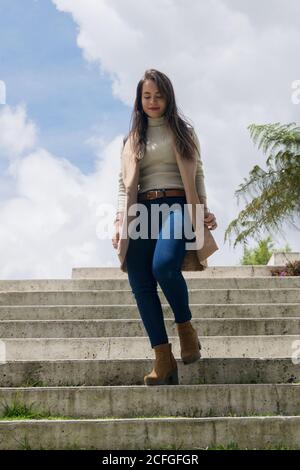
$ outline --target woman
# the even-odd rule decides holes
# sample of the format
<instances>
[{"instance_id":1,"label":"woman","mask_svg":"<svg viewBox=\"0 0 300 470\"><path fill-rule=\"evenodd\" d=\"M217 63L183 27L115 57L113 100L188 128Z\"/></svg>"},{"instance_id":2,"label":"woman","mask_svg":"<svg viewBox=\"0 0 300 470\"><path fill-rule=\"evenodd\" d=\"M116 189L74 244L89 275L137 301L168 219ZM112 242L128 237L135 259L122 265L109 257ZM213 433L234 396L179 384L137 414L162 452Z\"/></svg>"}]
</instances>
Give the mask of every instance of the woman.
<instances>
[{"instance_id":1,"label":"woman","mask_svg":"<svg viewBox=\"0 0 300 470\"><path fill-rule=\"evenodd\" d=\"M186 238L184 207L187 201L183 183L174 153L173 141L175 136L182 159L193 159L196 151L198 155L196 178L197 191L201 202L204 206L204 223L211 231L217 227L216 217L208 210L199 141L195 132L178 114L173 87L168 77L154 68L146 71L137 88L137 94L134 107L132 130L124 141L123 151L129 136L133 143L133 152L140 161L138 193L138 203L143 204L146 210L146 217L142 218L139 226L142 237L130 237L126 254L126 262L129 282L137 304L139 312L155 353L155 362L152 371L144 377L144 385L178 384L178 369L167 335L161 303L157 291L158 282L173 311L180 341L182 359L185 365L199 360L201 347L196 330L191 323L192 316L189 306L187 285L181 271L181 267L186 251ZM125 205L125 189L121 170L119 174L119 187L117 216L115 220L115 232L112 240L114 248L118 248ZM167 207L161 218L159 212Z\"/></svg>"}]
</instances>

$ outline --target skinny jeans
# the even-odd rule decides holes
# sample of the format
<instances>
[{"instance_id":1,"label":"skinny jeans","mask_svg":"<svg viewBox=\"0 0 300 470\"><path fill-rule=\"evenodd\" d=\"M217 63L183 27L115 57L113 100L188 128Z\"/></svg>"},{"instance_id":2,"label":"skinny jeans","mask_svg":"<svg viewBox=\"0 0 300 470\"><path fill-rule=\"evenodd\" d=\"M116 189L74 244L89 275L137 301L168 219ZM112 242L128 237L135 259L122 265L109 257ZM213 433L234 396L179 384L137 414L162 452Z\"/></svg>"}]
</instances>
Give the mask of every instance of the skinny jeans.
<instances>
[{"instance_id":1,"label":"skinny jeans","mask_svg":"<svg viewBox=\"0 0 300 470\"><path fill-rule=\"evenodd\" d=\"M192 316L189 306L189 299L186 281L181 272L181 267L186 251L185 242L195 242L195 237L187 239L184 230L184 206L187 202L185 196L164 196L157 199L137 201L148 209L146 220L148 226L144 233L147 237L129 238L126 259L129 284L136 301L138 310L152 347L161 344L168 343L168 339L161 302L157 290L158 283L171 308L177 324L191 320ZM166 210L159 214L159 218L156 217L156 224L151 223L155 217L151 216L151 206L157 205L160 209L164 203ZM136 228L140 233L142 223L139 223ZM151 224L155 229L151 236Z\"/></svg>"}]
</instances>

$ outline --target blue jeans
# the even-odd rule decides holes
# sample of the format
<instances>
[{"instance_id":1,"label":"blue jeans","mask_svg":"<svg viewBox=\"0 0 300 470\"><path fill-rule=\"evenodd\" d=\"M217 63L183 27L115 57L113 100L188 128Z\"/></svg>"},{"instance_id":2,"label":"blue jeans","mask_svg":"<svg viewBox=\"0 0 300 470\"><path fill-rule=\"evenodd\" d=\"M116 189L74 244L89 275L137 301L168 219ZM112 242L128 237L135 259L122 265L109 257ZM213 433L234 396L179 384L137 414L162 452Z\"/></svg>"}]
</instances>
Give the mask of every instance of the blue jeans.
<instances>
[{"instance_id":1,"label":"blue jeans","mask_svg":"<svg viewBox=\"0 0 300 470\"><path fill-rule=\"evenodd\" d=\"M195 237L191 239L186 238L183 230L184 220L183 212L186 201L186 196L173 196L141 201L138 203L146 205L148 216L148 238L130 238L126 255L128 277L132 292L135 298L142 321L150 339L151 347L161 344L168 343L168 338L165 325L161 302L157 290L157 281L173 311L176 323L181 323L190 320L192 316L190 312L187 285L181 271L181 265L186 252L185 243L194 241ZM161 205L163 202L169 206L175 203L179 204L177 211L167 210L164 214L160 214L155 238L151 238L151 205ZM161 228L165 225L169 228L164 233ZM142 227L137 226L137 231L142 231Z\"/></svg>"}]
</instances>

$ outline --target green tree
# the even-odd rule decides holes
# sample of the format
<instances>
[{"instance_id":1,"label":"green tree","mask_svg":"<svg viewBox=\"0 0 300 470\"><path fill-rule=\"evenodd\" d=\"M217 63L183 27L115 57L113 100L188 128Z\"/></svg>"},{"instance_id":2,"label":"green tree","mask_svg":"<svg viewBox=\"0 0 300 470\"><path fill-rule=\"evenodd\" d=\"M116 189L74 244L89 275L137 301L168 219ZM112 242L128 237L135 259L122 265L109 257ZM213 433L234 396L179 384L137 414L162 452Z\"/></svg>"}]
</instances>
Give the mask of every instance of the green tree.
<instances>
[{"instance_id":1,"label":"green tree","mask_svg":"<svg viewBox=\"0 0 300 470\"><path fill-rule=\"evenodd\" d=\"M259 241L257 246L251 249L244 247L243 257L241 260L240 264L245 265L266 265L268 262L272 254L278 252L291 252L291 247L287 244L282 248L278 249L274 249L273 246L274 244L271 237L267 235L267 237Z\"/></svg>"},{"instance_id":2,"label":"green tree","mask_svg":"<svg viewBox=\"0 0 300 470\"><path fill-rule=\"evenodd\" d=\"M277 123L263 125L249 124L250 135L254 143L258 142L258 149L262 148L263 152L268 155L266 162L267 170L262 169L259 165L255 165L251 171L248 179L244 177L244 181L235 192L238 202L241 195L246 199L247 193L251 196L250 202L246 202L246 207L239 213L237 218L231 221L225 231L224 242L235 232L236 238L234 242L234 247L239 243L246 245L249 237L259 240L264 230L270 234L278 232L282 234L281 227L284 222L291 223L294 228L300 230L294 223L294 216L299 217L300 211L300 127L293 123L283 125Z\"/></svg>"}]
</instances>

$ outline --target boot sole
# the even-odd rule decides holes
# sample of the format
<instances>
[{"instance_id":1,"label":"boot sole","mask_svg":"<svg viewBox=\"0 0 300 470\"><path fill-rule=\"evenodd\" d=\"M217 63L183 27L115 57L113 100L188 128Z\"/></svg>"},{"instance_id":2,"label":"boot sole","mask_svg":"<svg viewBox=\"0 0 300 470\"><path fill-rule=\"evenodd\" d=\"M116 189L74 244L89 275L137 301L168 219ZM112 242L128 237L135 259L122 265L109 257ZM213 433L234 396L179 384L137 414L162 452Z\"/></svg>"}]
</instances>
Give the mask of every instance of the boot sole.
<instances>
[{"instance_id":1,"label":"boot sole","mask_svg":"<svg viewBox=\"0 0 300 470\"><path fill-rule=\"evenodd\" d=\"M175 369L171 374L164 379L144 378L144 384L147 385L177 385L179 384L178 375L178 369Z\"/></svg>"}]
</instances>

